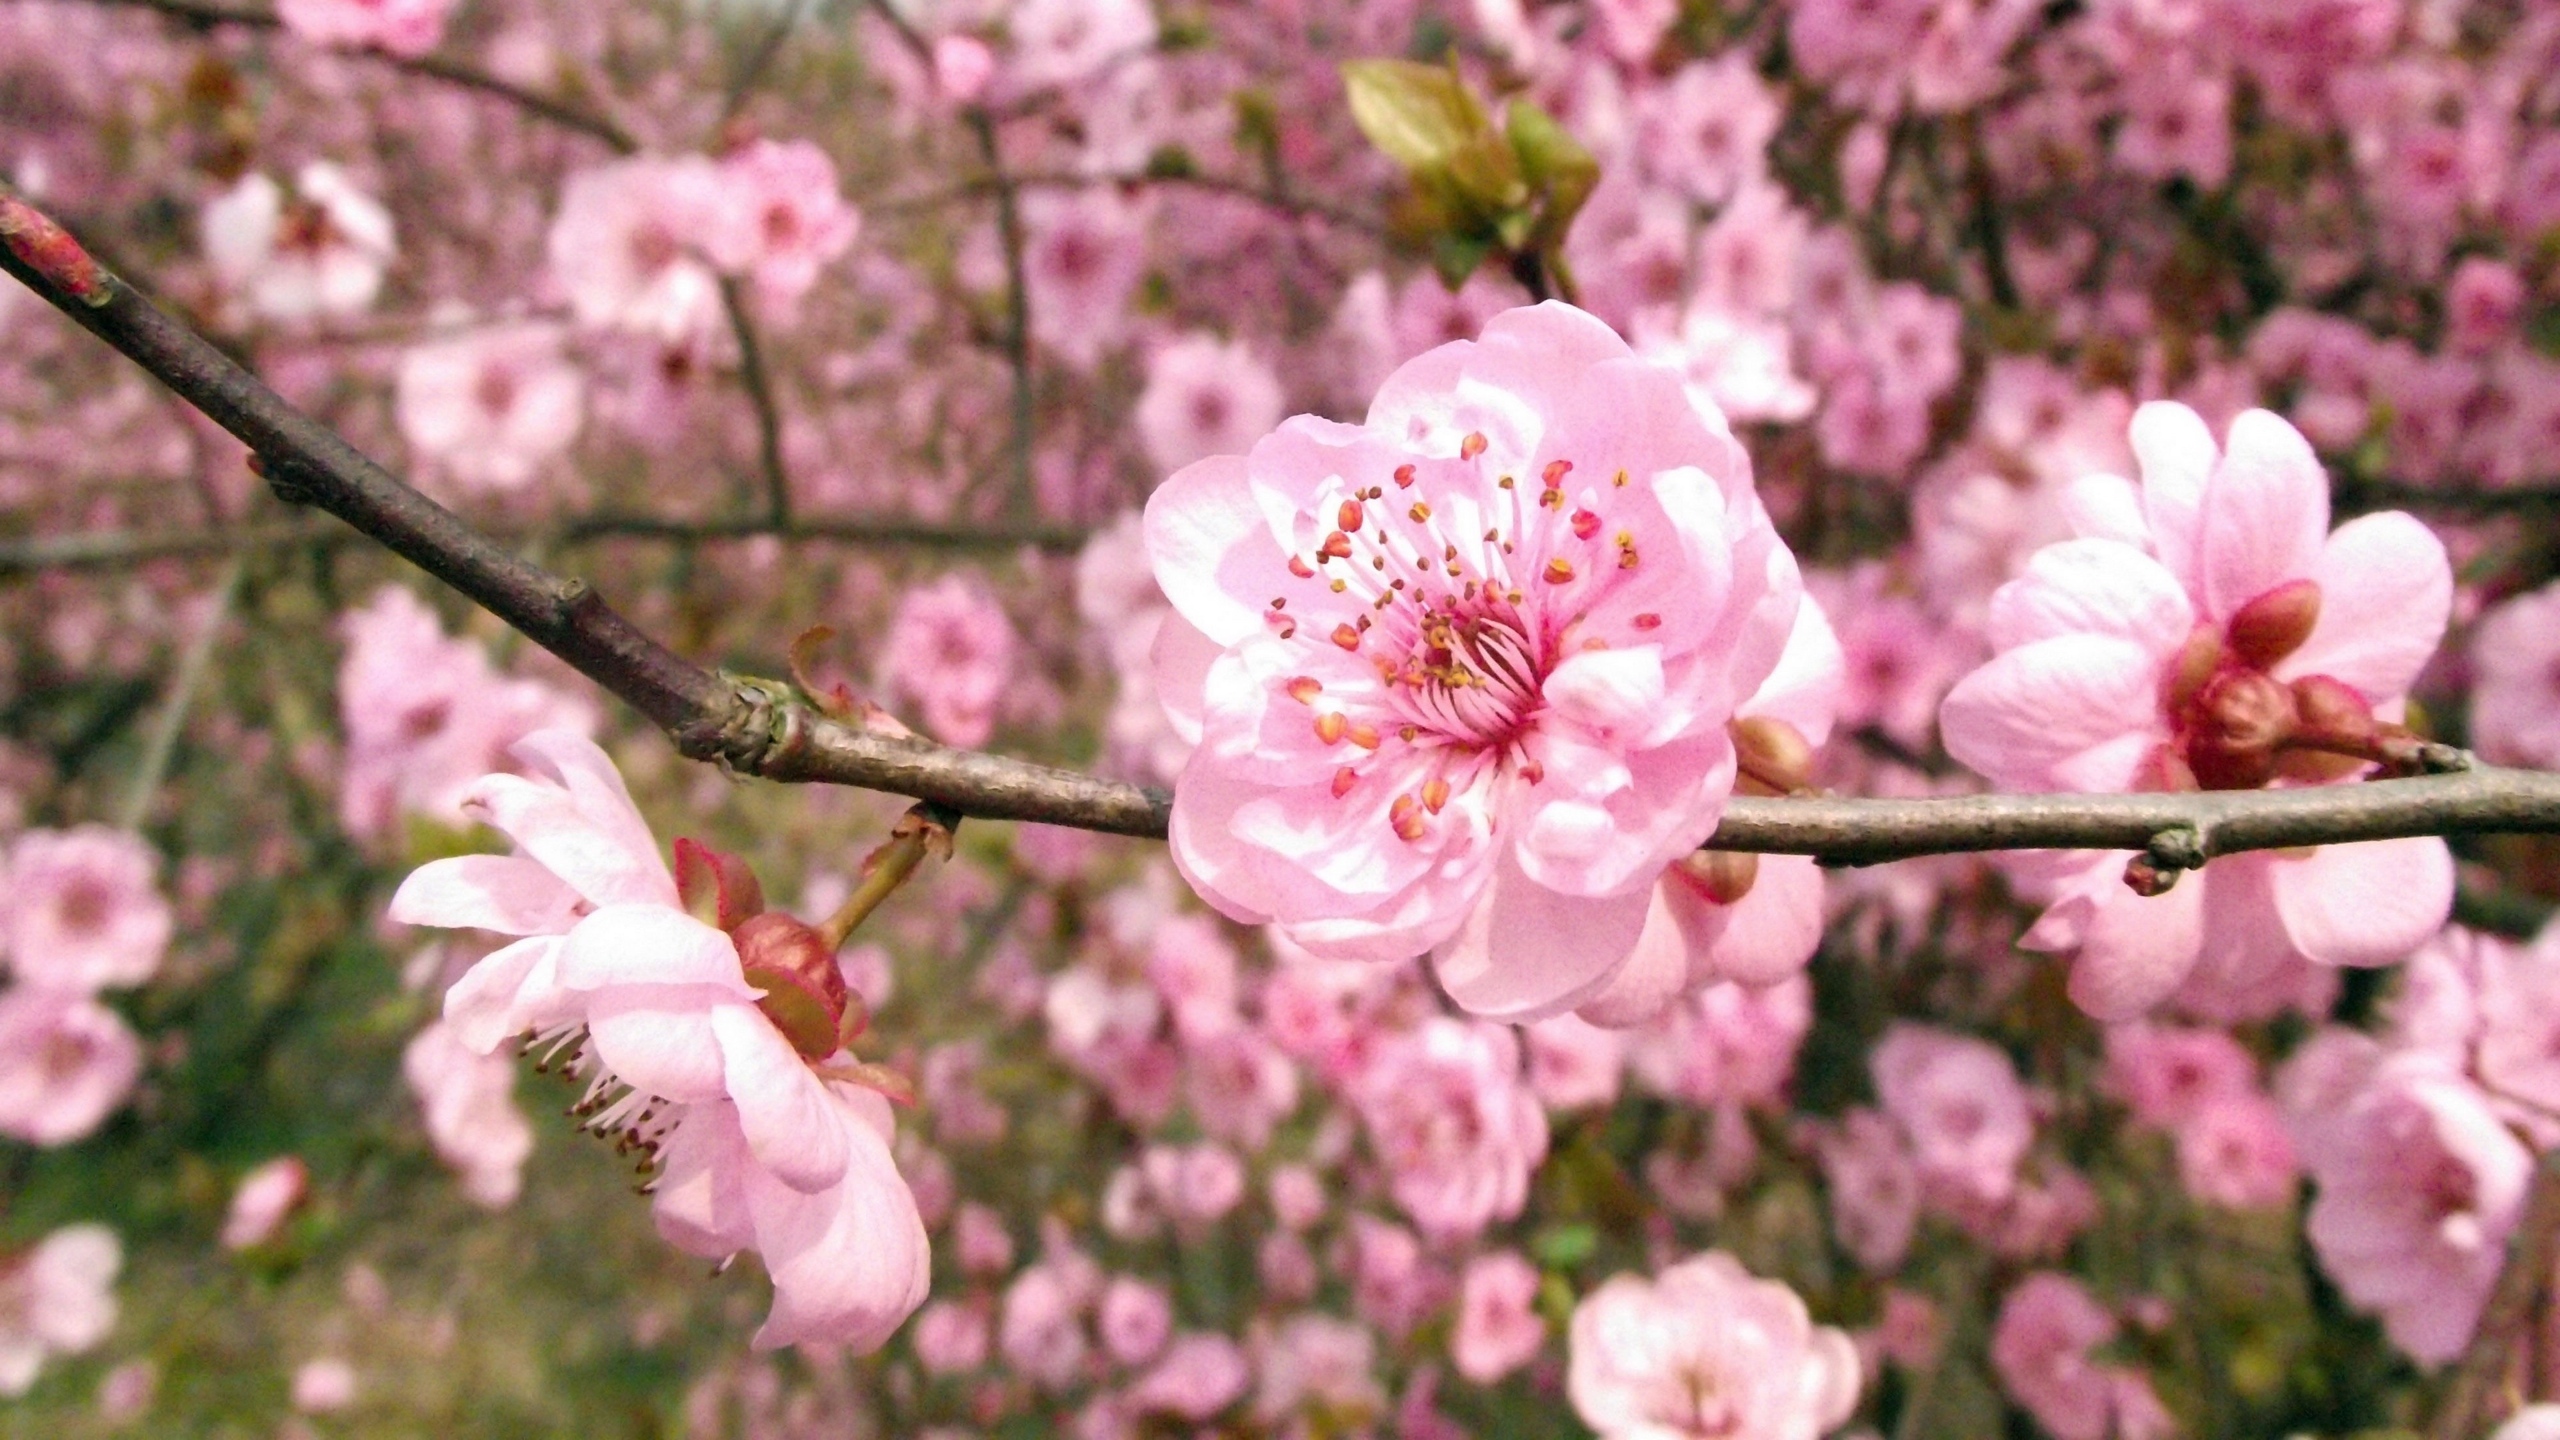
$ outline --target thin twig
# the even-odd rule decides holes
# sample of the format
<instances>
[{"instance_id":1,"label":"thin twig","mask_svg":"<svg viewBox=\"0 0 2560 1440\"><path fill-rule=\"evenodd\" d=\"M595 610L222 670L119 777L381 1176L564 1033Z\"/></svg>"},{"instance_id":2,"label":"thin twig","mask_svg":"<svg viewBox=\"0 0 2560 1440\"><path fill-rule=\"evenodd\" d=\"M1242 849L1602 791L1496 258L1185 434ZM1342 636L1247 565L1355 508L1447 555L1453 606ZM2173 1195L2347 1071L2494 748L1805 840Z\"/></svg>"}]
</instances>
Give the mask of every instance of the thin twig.
<instances>
[{"instance_id":1,"label":"thin twig","mask_svg":"<svg viewBox=\"0 0 2560 1440\"><path fill-rule=\"evenodd\" d=\"M150 809L171 762L189 710L209 670L209 661L220 632L224 629L246 571L245 558L236 554L223 569L204 620L187 644L163 706L154 719L116 824L126 831L138 830L149 817Z\"/></svg>"},{"instance_id":2,"label":"thin twig","mask_svg":"<svg viewBox=\"0 0 2560 1440\"><path fill-rule=\"evenodd\" d=\"M780 417L757 330L738 280L722 279L721 286L724 307L739 350L741 382L752 407L757 426L759 465L765 484L767 521L776 528L788 526L792 512L791 487L782 446Z\"/></svg>"},{"instance_id":3,"label":"thin twig","mask_svg":"<svg viewBox=\"0 0 2560 1440\"><path fill-rule=\"evenodd\" d=\"M1011 377L1011 419L1009 451L1013 473L1015 503L1026 507L1032 502L1036 409L1030 340L1030 305L1025 258L1026 243L1017 190L1004 172L995 122L983 109L971 109L967 119L993 183L1006 283L1006 319L1002 340Z\"/></svg>"},{"instance_id":4,"label":"thin twig","mask_svg":"<svg viewBox=\"0 0 2560 1440\"><path fill-rule=\"evenodd\" d=\"M1382 239L1387 229L1380 218L1310 198L1276 192L1251 181L1187 170L1148 171L1093 175L1064 172L1030 172L1012 176L1010 182L1017 191L1113 188L1128 190L1159 186L1192 189L1248 201L1283 214L1313 219ZM871 202L865 209L876 214L938 209L960 199L993 195L996 186L992 176L979 176L920 194Z\"/></svg>"},{"instance_id":5,"label":"thin twig","mask_svg":"<svg viewBox=\"0 0 2560 1440\"><path fill-rule=\"evenodd\" d=\"M828 719L782 682L714 673L680 657L612 610L590 586L524 561L401 482L99 265L49 218L0 191L1 266L252 448L279 497L325 510L436 576L666 729L684 755L777 781L846 784L928 800L975 818L1033 820L1095 831L1162 838L1170 817L1169 794L1065 770L876 732ZM2240 851L2421 835L2498 831L2560 833L2560 774L2478 767L2424 777L2283 790L2121 795L1984 796L1922 799L1733 798L1711 844L1865 864L1912 855L2007 849L2147 850L2156 862L2189 866Z\"/></svg>"},{"instance_id":6,"label":"thin twig","mask_svg":"<svg viewBox=\"0 0 2560 1440\"><path fill-rule=\"evenodd\" d=\"M779 53L783 43L797 24L807 0L787 0L732 79L725 94L720 119L720 128L724 128L741 114L758 84Z\"/></svg>"},{"instance_id":7,"label":"thin twig","mask_svg":"<svg viewBox=\"0 0 2560 1440\"><path fill-rule=\"evenodd\" d=\"M614 121L565 100L519 86L459 60L435 55L408 57L369 47L331 47L335 53L373 60L397 69L501 99L517 108L559 126L588 135L620 153L633 153L640 148L638 140ZM94 0L100 4L153 11L200 27L221 25L266 30L282 29L282 21L271 11L245 9L193 0Z\"/></svg>"}]
</instances>

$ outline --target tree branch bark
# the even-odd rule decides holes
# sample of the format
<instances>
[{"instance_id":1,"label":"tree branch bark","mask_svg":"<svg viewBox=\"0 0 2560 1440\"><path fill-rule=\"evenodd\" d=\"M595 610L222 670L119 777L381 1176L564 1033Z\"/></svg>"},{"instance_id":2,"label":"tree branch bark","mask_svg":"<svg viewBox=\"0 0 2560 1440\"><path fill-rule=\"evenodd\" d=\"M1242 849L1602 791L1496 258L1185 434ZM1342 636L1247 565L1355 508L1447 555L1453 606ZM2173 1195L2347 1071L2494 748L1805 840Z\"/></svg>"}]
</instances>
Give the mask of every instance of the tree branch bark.
<instances>
[{"instance_id":1,"label":"tree branch bark","mask_svg":"<svg viewBox=\"0 0 2560 1440\"><path fill-rule=\"evenodd\" d=\"M327 511L449 585L649 717L690 757L774 781L852 785L932 801L974 818L1028 820L1137 837L1164 837L1172 799L1166 792L847 725L821 714L785 682L715 673L677 655L611 609L591 586L525 561L398 480L105 269L50 219L13 195L0 191L0 266L249 446L279 498ZM2241 851L2420 835L2499 831L2560 832L2560 774L2473 767L2442 775L2290 790L2126 795L1997 795L1921 800L1734 797L1710 843L1718 848L1811 855L1845 865L1963 851L2058 848L2143 851L2166 870Z\"/></svg>"}]
</instances>

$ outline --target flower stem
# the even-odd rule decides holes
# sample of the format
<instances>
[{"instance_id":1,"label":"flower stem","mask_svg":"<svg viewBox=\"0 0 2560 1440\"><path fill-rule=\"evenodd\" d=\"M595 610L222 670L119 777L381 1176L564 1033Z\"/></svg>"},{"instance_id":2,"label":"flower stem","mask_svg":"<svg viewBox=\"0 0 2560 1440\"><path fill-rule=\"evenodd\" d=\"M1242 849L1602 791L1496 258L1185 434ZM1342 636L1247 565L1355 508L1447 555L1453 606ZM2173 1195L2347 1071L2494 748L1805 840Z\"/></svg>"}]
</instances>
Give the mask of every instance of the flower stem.
<instances>
[{"instance_id":1,"label":"flower stem","mask_svg":"<svg viewBox=\"0 0 2560 1440\"><path fill-rule=\"evenodd\" d=\"M842 906L816 930L831 952L840 948L855 929L912 875L927 854L937 850L947 857L950 850L950 832L957 818L935 807L916 806L900 822L891 839L869 858L861 881Z\"/></svg>"}]
</instances>

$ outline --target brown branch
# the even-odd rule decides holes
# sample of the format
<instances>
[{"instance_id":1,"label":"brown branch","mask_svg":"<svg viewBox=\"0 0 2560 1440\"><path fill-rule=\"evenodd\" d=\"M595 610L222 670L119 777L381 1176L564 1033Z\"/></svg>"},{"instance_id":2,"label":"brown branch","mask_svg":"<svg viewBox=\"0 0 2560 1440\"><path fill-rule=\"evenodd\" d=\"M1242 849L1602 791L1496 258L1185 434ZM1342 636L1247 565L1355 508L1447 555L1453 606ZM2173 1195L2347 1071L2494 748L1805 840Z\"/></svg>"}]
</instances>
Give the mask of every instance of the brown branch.
<instances>
[{"instance_id":1,"label":"brown branch","mask_svg":"<svg viewBox=\"0 0 2560 1440\"><path fill-rule=\"evenodd\" d=\"M368 47L329 47L333 53L370 59L402 71L494 97L557 126L588 135L620 153L633 153L641 147L638 140L614 121L558 97L546 95L509 82L457 59L434 55L407 57ZM237 8L194 0L94 0L99 4L152 11L199 27L228 26L265 30L281 30L283 22L271 11Z\"/></svg>"},{"instance_id":2,"label":"brown branch","mask_svg":"<svg viewBox=\"0 0 2560 1440\"><path fill-rule=\"evenodd\" d=\"M1379 218L1313 199L1275 192L1251 181L1187 170L1149 170L1132 173L1091 175L1061 172L1032 172L1010 177L1015 190L1114 188L1130 190L1151 186L1187 188L1248 201L1280 213L1318 220L1383 239L1387 229ZM958 199L991 195L995 189L993 177L980 176L925 193L873 202L865 208L874 214L936 209Z\"/></svg>"},{"instance_id":3,"label":"brown branch","mask_svg":"<svg viewBox=\"0 0 2560 1440\"><path fill-rule=\"evenodd\" d=\"M460 592L636 708L671 734L683 754L771 780L847 784L928 800L976 818L1033 820L1110 833L1163 837L1170 814L1169 794L1050 767L872 732L826 719L783 683L714 673L679 657L613 611L590 586L526 562L399 481L104 269L47 218L11 195L0 194L0 265L251 447L280 497L328 511ZM1846 864L1950 852L2037 848L2143 850L2171 869L2237 851L2419 835L2495 831L2560 832L2560 775L2479 767L2421 778L2275 791L2073 796L1988 796L1917 800L1735 797L1712 841L1720 848L1806 854Z\"/></svg>"},{"instance_id":4,"label":"brown branch","mask_svg":"<svg viewBox=\"0 0 2560 1440\"><path fill-rule=\"evenodd\" d=\"M967 118L992 181L1006 284L1006 317L1002 340L1011 378L1010 456L1013 471L1015 503L1028 507L1034 495L1033 468L1036 410L1030 336L1029 299L1025 257L1026 241L1017 190L1003 168L995 120L982 108L973 108Z\"/></svg>"},{"instance_id":5,"label":"brown branch","mask_svg":"<svg viewBox=\"0 0 2560 1440\"><path fill-rule=\"evenodd\" d=\"M2515 1406L2495 1406L2502 1389L2512 1398L2518 1347L2530 1330L2537 1306L2548 1291L2560 1253L2560 1150L2540 1156L2515 1230L2509 1239L2507 1258L2493 1290L2484 1305L2472 1339L2447 1382L2430 1430L2431 1440L2466 1440L2484 1433Z\"/></svg>"},{"instance_id":6,"label":"brown branch","mask_svg":"<svg viewBox=\"0 0 2560 1440\"><path fill-rule=\"evenodd\" d=\"M773 527L787 526L792 513L791 487L782 448L780 416L757 330L739 282L734 279L721 280L722 301L739 353L741 383L751 404L757 427L759 464L766 491L766 516Z\"/></svg>"},{"instance_id":7,"label":"brown branch","mask_svg":"<svg viewBox=\"0 0 2560 1440\"><path fill-rule=\"evenodd\" d=\"M699 520L605 513L569 519L553 526L489 533L503 543L539 549L611 539L655 540L681 544L727 543L769 537L785 541L869 548L905 548L932 552L1001 554L1027 549L1070 554L1083 546L1088 532L1073 526L994 522L940 523L896 517L862 518L795 517L779 525L763 517ZM375 543L370 536L333 524L285 521L192 531L92 531L0 542L0 578L43 572L119 569L150 560L218 557L262 551L347 548Z\"/></svg>"}]
</instances>

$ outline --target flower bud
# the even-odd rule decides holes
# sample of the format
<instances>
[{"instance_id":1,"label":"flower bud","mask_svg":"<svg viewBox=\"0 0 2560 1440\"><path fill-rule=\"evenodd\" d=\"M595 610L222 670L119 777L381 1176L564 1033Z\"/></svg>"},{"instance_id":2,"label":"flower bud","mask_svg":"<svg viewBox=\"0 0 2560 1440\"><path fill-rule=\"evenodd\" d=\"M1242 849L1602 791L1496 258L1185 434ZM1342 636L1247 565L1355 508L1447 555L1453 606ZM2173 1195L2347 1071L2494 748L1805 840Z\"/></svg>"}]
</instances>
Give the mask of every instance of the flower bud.
<instances>
[{"instance_id":1,"label":"flower bud","mask_svg":"<svg viewBox=\"0 0 2560 1440\"><path fill-rule=\"evenodd\" d=\"M1750 794L1783 795L1810 787L1814 750L1801 733L1786 721L1764 716L1752 716L1731 721L1728 728L1736 748L1738 765L1737 791Z\"/></svg>"},{"instance_id":2,"label":"flower bud","mask_svg":"<svg viewBox=\"0 0 2560 1440\"><path fill-rule=\"evenodd\" d=\"M2260 594L2242 606L2229 622L2228 632L2231 651L2246 664L2264 671L2295 651L2310 636L2320 614L2322 597L2318 583L2307 578L2288 581Z\"/></svg>"},{"instance_id":3,"label":"flower bud","mask_svg":"<svg viewBox=\"0 0 2560 1440\"><path fill-rule=\"evenodd\" d=\"M1756 853L1735 851L1701 850L1684 855L1674 866L1674 871L1696 891L1716 905L1733 905L1746 896L1756 881L1760 858Z\"/></svg>"},{"instance_id":4,"label":"flower bud","mask_svg":"<svg viewBox=\"0 0 2560 1440\"><path fill-rule=\"evenodd\" d=\"M2210 627L2199 625L2191 633L2165 671L2162 680L2162 704L2164 712L2173 717L2178 717L2205 687L2222 665L2224 650L2222 639Z\"/></svg>"},{"instance_id":5,"label":"flower bud","mask_svg":"<svg viewBox=\"0 0 2560 1440\"><path fill-rule=\"evenodd\" d=\"M760 882L742 857L720 852L691 839L679 837L673 845L673 871L682 907L697 919L725 931L733 931L764 908Z\"/></svg>"},{"instance_id":6,"label":"flower bud","mask_svg":"<svg viewBox=\"0 0 2560 1440\"><path fill-rule=\"evenodd\" d=\"M733 932L747 984L763 992L757 1005L801 1055L812 1060L824 1059L840 1048L840 1030L849 1006L848 990L830 947L814 928L781 912L767 912L749 918Z\"/></svg>"},{"instance_id":7,"label":"flower bud","mask_svg":"<svg viewBox=\"0 0 2560 1440\"><path fill-rule=\"evenodd\" d=\"M2325 674L2298 678L2290 687L2298 717L2295 733L2278 766L2278 774L2301 783L2329 783L2355 775L2376 759L2383 728L2375 721L2369 704L2356 688Z\"/></svg>"},{"instance_id":8,"label":"flower bud","mask_svg":"<svg viewBox=\"0 0 2560 1440\"><path fill-rule=\"evenodd\" d=\"M2186 746L2186 758L2201 787L2216 790L2253 788L2265 784L2275 773L2278 747L2292 734L2296 720L2291 690L2264 674L2253 670L2226 669L2197 694L2193 707L2194 731Z\"/></svg>"}]
</instances>

